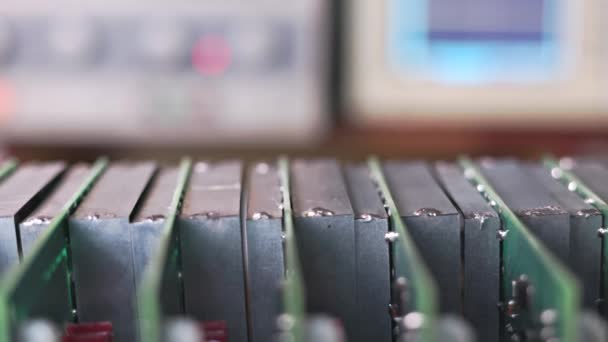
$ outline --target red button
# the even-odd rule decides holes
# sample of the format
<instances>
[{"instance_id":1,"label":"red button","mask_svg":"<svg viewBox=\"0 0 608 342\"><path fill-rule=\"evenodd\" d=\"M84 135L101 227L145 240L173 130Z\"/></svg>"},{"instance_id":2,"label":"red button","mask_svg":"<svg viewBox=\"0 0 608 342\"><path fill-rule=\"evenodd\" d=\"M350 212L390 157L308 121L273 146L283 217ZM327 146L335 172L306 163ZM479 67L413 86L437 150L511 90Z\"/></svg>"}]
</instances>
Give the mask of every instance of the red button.
<instances>
[{"instance_id":1,"label":"red button","mask_svg":"<svg viewBox=\"0 0 608 342\"><path fill-rule=\"evenodd\" d=\"M220 36L209 35L201 38L194 47L192 55L192 63L195 69L201 74L207 76L217 76L226 72L232 62L232 49L224 38Z\"/></svg>"}]
</instances>

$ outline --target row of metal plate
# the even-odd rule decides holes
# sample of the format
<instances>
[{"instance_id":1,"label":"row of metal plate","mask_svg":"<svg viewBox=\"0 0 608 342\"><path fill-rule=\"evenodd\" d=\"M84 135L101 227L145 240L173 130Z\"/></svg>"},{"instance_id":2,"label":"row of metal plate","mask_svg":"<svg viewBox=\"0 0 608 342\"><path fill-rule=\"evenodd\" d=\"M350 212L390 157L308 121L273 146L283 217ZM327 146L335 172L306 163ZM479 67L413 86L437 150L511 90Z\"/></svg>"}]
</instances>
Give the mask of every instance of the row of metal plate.
<instances>
[{"instance_id":1,"label":"row of metal plate","mask_svg":"<svg viewBox=\"0 0 608 342\"><path fill-rule=\"evenodd\" d=\"M545 159L542 164L507 159L474 161L462 157L458 163L429 163L418 161L382 161L372 158L366 162L342 164L331 159L262 162L245 165L240 161L192 162L187 158L178 166L165 166L150 162L112 162L101 159L94 164L28 163L5 162L0 171L0 271L3 277L0 292L0 341L14 341L40 318L59 326L111 322L114 341L170 341L166 336L176 317L187 317L205 326L208 341L340 341L339 325L347 341L474 341L522 340L557 341L605 341L607 332L597 313L605 314L606 254L604 242L608 169L601 162ZM339 326L324 318L319 314L334 318Z\"/></svg>"}]
</instances>

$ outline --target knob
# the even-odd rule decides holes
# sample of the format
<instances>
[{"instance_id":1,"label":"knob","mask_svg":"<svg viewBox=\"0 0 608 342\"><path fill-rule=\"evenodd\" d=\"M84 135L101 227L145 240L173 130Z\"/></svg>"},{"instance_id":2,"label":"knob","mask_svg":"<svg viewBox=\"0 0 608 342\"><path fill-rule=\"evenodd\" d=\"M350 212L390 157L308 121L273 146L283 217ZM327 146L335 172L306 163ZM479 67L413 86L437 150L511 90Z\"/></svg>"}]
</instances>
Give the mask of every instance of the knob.
<instances>
[{"instance_id":1,"label":"knob","mask_svg":"<svg viewBox=\"0 0 608 342\"><path fill-rule=\"evenodd\" d=\"M16 40L14 28L8 20L0 18L0 64L7 63L14 51L15 47Z\"/></svg>"},{"instance_id":2,"label":"knob","mask_svg":"<svg viewBox=\"0 0 608 342\"><path fill-rule=\"evenodd\" d=\"M276 32L271 29L268 25L258 23L241 26L239 30L235 31L232 39L234 50L234 55L239 64L246 67L258 67L272 62L277 47L276 40Z\"/></svg>"},{"instance_id":3,"label":"knob","mask_svg":"<svg viewBox=\"0 0 608 342\"><path fill-rule=\"evenodd\" d=\"M92 64L99 57L101 41L100 32L99 28L93 23L84 19L73 19L58 21L50 28L48 35L48 40L53 60L61 64L74 65Z\"/></svg>"},{"instance_id":4,"label":"knob","mask_svg":"<svg viewBox=\"0 0 608 342\"><path fill-rule=\"evenodd\" d=\"M155 65L175 66L180 64L187 60L187 58L189 52L187 31L175 23L166 23L148 23L141 28L138 44L140 53L142 59Z\"/></svg>"}]
</instances>

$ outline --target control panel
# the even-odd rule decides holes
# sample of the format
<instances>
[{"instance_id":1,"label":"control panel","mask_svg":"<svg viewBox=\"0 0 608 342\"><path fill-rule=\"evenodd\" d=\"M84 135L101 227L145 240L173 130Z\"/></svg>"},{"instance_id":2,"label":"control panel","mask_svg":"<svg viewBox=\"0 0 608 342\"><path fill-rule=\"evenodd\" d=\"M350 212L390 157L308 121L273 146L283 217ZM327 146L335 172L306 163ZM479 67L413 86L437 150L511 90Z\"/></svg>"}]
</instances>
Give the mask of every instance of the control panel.
<instances>
[{"instance_id":1,"label":"control panel","mask_svg":"<svg viewBox=\"0 0 608 342\"><path fill-rule=\"evenodd\" d=\"M293 1L287 7L274 0L205 2L193 1L89 1L85 3L71 0L62 0L51 3L35 0L4 2L0 7L0 128L4 123L6 135L14 139L70 141L85 137L91 142L125 142L228 143L253 140L262 142L280 138L298 143L314 139L325 125L326 43L326 2L317 0Z\"/></svg>"}]
</instances>

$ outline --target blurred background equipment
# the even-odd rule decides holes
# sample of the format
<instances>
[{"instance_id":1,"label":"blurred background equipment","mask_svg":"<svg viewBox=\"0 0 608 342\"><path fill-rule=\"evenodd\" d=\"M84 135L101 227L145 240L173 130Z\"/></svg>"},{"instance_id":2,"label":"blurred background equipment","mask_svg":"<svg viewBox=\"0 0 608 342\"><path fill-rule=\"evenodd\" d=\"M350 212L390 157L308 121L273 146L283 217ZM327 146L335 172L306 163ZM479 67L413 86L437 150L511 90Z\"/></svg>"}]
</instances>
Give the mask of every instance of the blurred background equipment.
<instances>
[{"instance_id":1,"label":"blurred background equipment","mask_svg":"<svg viewBox=\"0 0 608 342\"><path fill-rule=\"evenodd\" d=\"M0 6L0 122L3 140L18 143L86 144L90 145L148 143L161 144L218 144L281 141L300 144L312 141L328 128L328 57L326 48L329 24L327 1L313 0L291 2L288 6L276 0L238 1L89 1L61 0L53 3L35 0L3 2Z\"/></svg>"},{"instance_id":2,"label":"blurred background equipment","mask_svg":"<svg viewBox=\"0 0 608 342\"><path fill-rule=\"evenodd\" d=\"M363 123L394 122L423 125L428 124L458 128L500 129L540 129L563 130L605 128L608 121L608 100L605 89L607 79L604 36L604 2L595 0L573 1L551 0L512 1L496 0L489 1L479 0L452 1L442 0L387 0L377 1L353 0L348 28L349 64L348 105L355 115L355 121Z\"/></svg>"}]
</instances>

